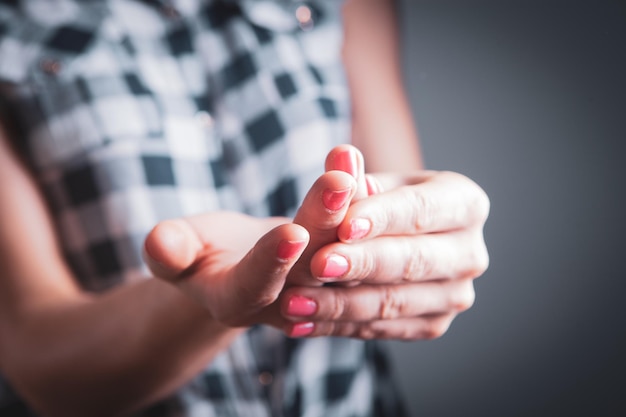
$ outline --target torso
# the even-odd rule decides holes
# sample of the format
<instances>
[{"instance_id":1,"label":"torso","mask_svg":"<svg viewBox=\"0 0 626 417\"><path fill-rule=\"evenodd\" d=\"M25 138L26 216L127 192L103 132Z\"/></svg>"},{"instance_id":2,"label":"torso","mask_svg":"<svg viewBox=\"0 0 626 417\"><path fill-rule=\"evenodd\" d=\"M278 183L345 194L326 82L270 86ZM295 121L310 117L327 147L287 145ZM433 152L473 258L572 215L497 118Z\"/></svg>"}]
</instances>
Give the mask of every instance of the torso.
<instances>
[{"instance_id":1,"label":"torso","mask_svg":"<svg viewBox=\"0 0 626 417\"><path fill-rule=\"evenodd\" d=\"M313 22L300 22L295 18L296 2L180 0L173 8L154 1L115 0L98 2L64 0L45 7L38 1L20 3L21 12L0 6L0 90L16 123L18 147L25 153L51 207L68 262L85 290L99 293L120 284L149 277L140 255L144 237L159 220L215 210L232 210L256 216L292 215L311 184L323 171L324 156L333 146L349 139L349 99L340 59L341 35L339 4L324 0L309 4ZM365 343L343 339L317 339L304 342L286 339L277 331L260 326L246 333L177 395L154 408L149 415L195 416L370 415L374 394L374 374Z\"/></svg>"}]
</instances>

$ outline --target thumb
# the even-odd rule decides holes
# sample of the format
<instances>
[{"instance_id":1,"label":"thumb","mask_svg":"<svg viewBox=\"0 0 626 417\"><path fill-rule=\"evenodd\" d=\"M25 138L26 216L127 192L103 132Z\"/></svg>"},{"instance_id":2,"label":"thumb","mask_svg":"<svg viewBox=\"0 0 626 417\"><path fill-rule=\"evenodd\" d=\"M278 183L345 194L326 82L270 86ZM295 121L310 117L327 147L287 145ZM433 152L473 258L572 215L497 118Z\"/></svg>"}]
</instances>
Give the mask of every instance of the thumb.
<instances>
[{"instance_id":1,"label":"thumb","mask_svg":"<svg viewBox=\"0 0 626 417\"><path fill-rule=\"evenodd\" d=\"M198 257L203 247L202 242L197 234L188 222L182 219L176 219L163 221L155 226L145 239L143 257L149 268L154 275L168 281L175 281L179 279L186 269L190 267Z\"/></svg>"},{"instance_id":2,"label":"thumb","mask_svg":"<svg viewBox=\"0 0 626 417\"><path fill-rule=\"evenodd\" d=\"M284 287L287 276L294 264L299 259L309 242L309 234L305 228L296 224L284 224L273 229L258 240L254 247L225 275L223 282L226 296L214 304L221 306L221 312L214 311L214 317L232 326L250 325L263 321L271 323L277 318L268 319L265 314L261 314L261 310L276 301Z\"/></svg>"}]
</instances>

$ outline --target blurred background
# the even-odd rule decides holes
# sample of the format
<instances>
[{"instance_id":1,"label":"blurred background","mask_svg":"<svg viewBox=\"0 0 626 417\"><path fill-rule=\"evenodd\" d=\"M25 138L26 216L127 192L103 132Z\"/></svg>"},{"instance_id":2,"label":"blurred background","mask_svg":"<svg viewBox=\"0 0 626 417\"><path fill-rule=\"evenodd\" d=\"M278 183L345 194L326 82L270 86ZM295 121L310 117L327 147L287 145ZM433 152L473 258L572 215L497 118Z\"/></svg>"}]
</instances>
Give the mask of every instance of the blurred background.
<instances>
[{"instance_id":1,"label":"blurred background","mask_svg":"<svg viewBox=\"0 0 626 417\"><path fill-rule=\"evenodd\" d=\"M492 263L487 273L476 282L477 296L475 307L460 316L443 338L430 342L392 343L395 365L414 416L436 417L461 416L626 416L626 274L622 265L626 257L626 162L626 4L617 0L400 0L406 79L428 168L460 171L476 181L489 193L493 207L485 230Z\"/></svg>"}]
</instances>

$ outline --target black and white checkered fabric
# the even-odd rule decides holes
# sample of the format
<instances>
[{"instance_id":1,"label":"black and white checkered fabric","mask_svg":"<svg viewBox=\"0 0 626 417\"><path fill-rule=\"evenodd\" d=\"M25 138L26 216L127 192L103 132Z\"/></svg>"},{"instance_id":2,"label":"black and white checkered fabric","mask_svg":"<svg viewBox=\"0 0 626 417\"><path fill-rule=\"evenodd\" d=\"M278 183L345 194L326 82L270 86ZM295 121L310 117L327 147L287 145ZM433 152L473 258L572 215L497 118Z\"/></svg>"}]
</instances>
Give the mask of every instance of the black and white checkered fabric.
<instances>
[{"instance_id":1,"label":"black and white checkered fabric","mask_svg":"<svg viewBox=\"0 0 626 417\"><path fill-rule=\"evenodd\" d=\"M160 220L216 210L233 210L257 216L292 215L307 189L323 170L323 160L330 147L349 140L349 98L340 61L341 32L339 2L321 0L307 3L261 0L223 1L181 0L165 3L155 0L23 0L0 0L0 106L18 147L27 158L53 212L65 254L81 285L88 291L101 292L123 283L148 278L141 256L142 243L149 230ZM256 327L238 339L203 372L171 398L140 415L150 416L400 416L402 411L387 378L386 364L377 344L344 339L289 340L273 329ZM0 406L28 415L27 408L17 402L9 386L0 382Z\"/></svg>"}]
</instances>

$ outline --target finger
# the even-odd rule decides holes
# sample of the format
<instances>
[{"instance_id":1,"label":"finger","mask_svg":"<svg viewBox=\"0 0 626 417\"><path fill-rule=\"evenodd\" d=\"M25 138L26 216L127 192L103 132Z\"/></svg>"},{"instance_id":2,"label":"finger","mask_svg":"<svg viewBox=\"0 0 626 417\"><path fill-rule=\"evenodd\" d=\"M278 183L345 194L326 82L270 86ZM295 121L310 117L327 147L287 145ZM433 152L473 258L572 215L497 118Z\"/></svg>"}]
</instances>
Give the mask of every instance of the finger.
<instances>
[{"instance_id":1,"label":"finger","mask_svg":"<svg viewBox=\"0 0 626 417\"><path fill-rule=\"evenodd\" d=\"M367 187L367 191L368 195L369 196L383 192L383 187L381 183L375 176L366 173L365 178Z\"/></svg>"},{"instance_id":2,"label":"finger","mask_svg":"<svg viewBox=\"0 0 626 417\"><path fill-rule=\"evenodd\" d=\"M359 282L379 284L383 283L416 282L443 278L451 279L475 278L484 273L489 263L489 256L481 231L472 229L453 232L410 236L382 236L374 239L351 243L333 243L322 248L311 258L311 273L322 282Z\"/></svg>"},{"instance_id":3,"label":"finger","mask_svg":"<svg viewBox=\"0 0 626 417\"><path fill-rule=\"evenodd\" d=\"M434 175L423 182L415 185L402 186L358 201L351 206L344 221L338 230L339 238L344 241L351 241L383 235L404 235L448 231L484 223L489 210L489 201L483 190L471 180L459 174L446 172Z\"/></svg>"},{"instance_id":4,"label":"finger","mask_svg":"<svg viewBox=\"0 0 626 417\"><path fill-rule=\"evenodd\" d=\"M367 322L307 322L295 323L285 326L284 330L287 335L293 337L317 337L322 336L347 337L368 340L376 339L411 340L429 340L443 336L448 330L456 314L442 314L442 315L426 316L408 319L382 320Z\"/></svg>"},{"instance_id":5,"label":"finger","mask_svg":"<svg viewBox=\"0 0 626 417\"><path fill-rule=\"evenodd\" d=\"M157 277L169 280L176 280L206 251L217 245L217 241L222 248L233 248L238 247L249 248L253 246L259 238L271 228L289 222L284 218L270 218L263 221L251 221L249 217L241 214L228 212L212 212L179 219L168 220L158 223L147 236L144 243L144 259L150 269ZM233 253L236 262L243 254ZM238 225L243 227L232 227Z\"/></svg>"},{"instance_id":6,"label":"finger","mask_svg":"<svg viewBox=\"0 0 626 417\"><path fill-rule=\"evenodd\" d=\"M472 280L440 280L414 284L392 285L363 285L351 287L297 287L287 289L281 297L280 303L282 315L290 320L320 322L318 321L363 322L381 320L391 320L462 312L470 308L476 299Z\"/></svg>"},{"instance_id":7,"label":"finger","mask_svg":"<svg viewBox=\"0 0 626 417\"><path fill-rule=\"evenodd\" d=\"M156 225L148 235L144 243L144 259L152 273L156 276L169 281L173 281L179 278L185 270L193 264L202 250L203 246L202 242L189 223L181 219L167 220Z\"/></svg>"},{"instance_id":8,"label":"finger","mask_svg":"<svg viewBox=\"0 0 626 417\"><path fill-rule=\"evenodd\" d=\"M312 276L310 272L310 259L317 250L326 244L337 241L337 228L343 219L356 189L356 183L353 177L344 172L338 171L329 171L324 174L316 181L307 194L293 221L300 225L310 232L310 241L300 260L293 270L289 277L289 282L313 285L321 285Z\"/></svg>"},{"instance_id":9,"label":"finger","mask_svg":"<svg viewBox=\"0 0 626 417\"><path fill-rule=\"evenodd\" d=\"M357 188L352 200L355 201L364 198L368 196L368 186L365 174L364 161L363 155L355 146L347 145L340 145L332 149L327 156L325 163L325 167L326 171L337 170L345 172L353 176L357 183Z\"/></svg>"},{"instance_id":10,"label":"finger","mask_svg":"<svg viewBox=\"0 0 626 417\"><path fill-rule=\"evenodd\" d=\"M251 325L263 321L261 317L255 317L261 310L276 301L285 284L287 275L304 250L309 240L309 233L299 225L285 224L275 228L262 237L250 251L234 266L224 267L214 260L220 257L221 253L211 253L199 258L188 273L188 278L179 282L180 288L198 300L210 310L215 319L231 326Z\"/></svg>"}]
</instances>

